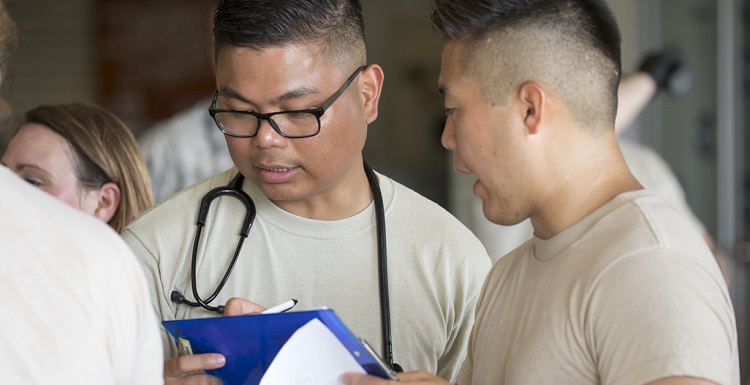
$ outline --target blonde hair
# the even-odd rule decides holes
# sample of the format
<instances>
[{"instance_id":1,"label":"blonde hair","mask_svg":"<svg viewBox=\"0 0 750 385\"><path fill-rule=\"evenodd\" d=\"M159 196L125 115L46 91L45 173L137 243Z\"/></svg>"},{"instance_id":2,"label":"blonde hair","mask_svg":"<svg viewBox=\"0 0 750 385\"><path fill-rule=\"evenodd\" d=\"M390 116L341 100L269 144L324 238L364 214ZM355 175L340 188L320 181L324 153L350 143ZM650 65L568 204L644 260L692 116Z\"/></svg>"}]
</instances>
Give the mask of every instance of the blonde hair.
<instances>
[{"instance_id":1,"label":"blonde hair","mask_svg":"<svg viewBox=\"0 0 750 385\"><path fill-rule=\"evenodd\" d=\"M74 153L74 169L80 185L87 190L101 187L105 183L112 182L120 188L121 196L119 205L114 215L108 223L118 233L128 224L146 210L153 206L154 201L150 179L146 165L133 134L125 123L109 111L94 105L81 103L55 105L43 105L26 113L25 122L44 125L63 137L69 142Z\"/></svg>"}]
</instances>

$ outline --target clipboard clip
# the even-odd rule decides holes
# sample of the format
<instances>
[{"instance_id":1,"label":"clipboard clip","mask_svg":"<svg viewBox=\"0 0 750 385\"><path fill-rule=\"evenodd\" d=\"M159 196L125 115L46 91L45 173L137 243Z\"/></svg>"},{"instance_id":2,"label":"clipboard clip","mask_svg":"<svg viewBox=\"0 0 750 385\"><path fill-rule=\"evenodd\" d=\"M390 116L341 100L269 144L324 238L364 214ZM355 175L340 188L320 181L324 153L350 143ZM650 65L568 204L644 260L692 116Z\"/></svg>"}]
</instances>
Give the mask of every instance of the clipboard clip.
<instances>
[{"instance_id":1,"label":"clipboard clip","mask_svg":"<svg viewBox=\"0 0 750 385\"><path fill-rule=\"evenodd\" d=\"M367 352L368 354L372 356L379 367L380 367L387 377L387 379L394 381L399 381L395 370L393 370L390 366L386 364L380 356L376 353L365 339L359 338L361 344Z\"/></svg>"}]
</instances>

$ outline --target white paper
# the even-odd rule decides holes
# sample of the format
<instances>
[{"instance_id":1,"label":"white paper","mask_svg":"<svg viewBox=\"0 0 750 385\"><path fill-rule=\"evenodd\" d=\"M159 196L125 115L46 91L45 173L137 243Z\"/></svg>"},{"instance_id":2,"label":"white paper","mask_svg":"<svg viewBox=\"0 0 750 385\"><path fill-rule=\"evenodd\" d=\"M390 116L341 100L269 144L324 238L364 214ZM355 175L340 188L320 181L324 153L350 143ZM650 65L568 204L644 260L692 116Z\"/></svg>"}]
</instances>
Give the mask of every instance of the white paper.
<instances>
[{"instance_id":1,"label":"white paper","mask_svg":"<svg viewBox=\"0 0 750 385\"><path fill-rule=\"evenodd\" d=\"M261 380L259 385L340 385L340 375L347 372L365 373L364 369L359 365L342 343L338 339L320 320L316 318L299 328L282 347Z\"/></svg>"}]
</instances>

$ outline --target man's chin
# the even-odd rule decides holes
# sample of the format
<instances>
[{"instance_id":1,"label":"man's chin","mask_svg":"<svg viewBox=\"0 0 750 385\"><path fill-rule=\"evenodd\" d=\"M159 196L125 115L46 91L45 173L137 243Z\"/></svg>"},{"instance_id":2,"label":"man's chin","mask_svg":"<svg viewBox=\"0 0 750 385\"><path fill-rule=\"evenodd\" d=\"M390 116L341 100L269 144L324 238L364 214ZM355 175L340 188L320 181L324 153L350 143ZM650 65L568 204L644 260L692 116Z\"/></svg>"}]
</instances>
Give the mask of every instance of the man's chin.
<instances>
[{"instance_id":1,"label":"man's chin","mask_svg":"<svg viewBox=\"0 0 750 385\"><path fill-rule=\"evenodd\" d=\"M292 202L297 201L301 199L299 194L288 186L289 185L284 186L277 184L260 184L259 187L262 193L271 201L277 204L277 205L282 204L285 202Z\"/></svg>"},{"instance_id":2,"label":"man's chin","mask_svg":"<svg viewBox=\"0 0 750 385\"><path fill-rule=\"evenodd\" d=\"M472 187L472 193L477 197L483 201L483 205L487 205L489 200L489 196L490 196L489 192L485 186L478 178L474 183Z\"/></svg>"}]
</instances>

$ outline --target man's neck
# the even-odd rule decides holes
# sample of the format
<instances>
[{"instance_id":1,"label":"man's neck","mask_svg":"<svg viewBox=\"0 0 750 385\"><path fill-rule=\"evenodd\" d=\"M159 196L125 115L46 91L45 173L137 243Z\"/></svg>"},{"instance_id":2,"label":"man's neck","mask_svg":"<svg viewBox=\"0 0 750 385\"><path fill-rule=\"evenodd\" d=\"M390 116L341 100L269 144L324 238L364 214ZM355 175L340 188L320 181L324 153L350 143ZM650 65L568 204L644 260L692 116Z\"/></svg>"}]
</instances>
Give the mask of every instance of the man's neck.
<instances>
[{"instance_id":1,"label":"man's neck","mask_svg":"<svg viewBox=\"0 0 750 385\"><path fill-rule=\"evenodd\" d=\"M551 238L587 216L621 193L637 190L643 188L631 173L622 157L616 142L608 142L594 147L595 151L585 152L579 152L566 164L567 172L558 172L540 207L531 217L535 235L543 239Z\"/></svg>"}]
</instances>

